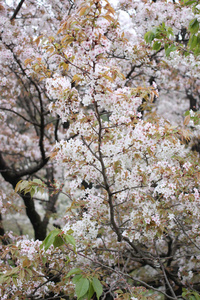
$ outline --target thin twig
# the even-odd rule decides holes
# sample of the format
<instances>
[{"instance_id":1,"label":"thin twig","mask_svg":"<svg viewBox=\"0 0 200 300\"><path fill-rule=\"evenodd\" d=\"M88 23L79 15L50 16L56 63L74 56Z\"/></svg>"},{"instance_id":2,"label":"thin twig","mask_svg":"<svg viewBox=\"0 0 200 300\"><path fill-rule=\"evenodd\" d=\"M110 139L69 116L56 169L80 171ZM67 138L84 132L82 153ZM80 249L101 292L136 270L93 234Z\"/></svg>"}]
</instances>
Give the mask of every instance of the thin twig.
<instances>
[{"instance_id":1,"label":"thin twig","mask_svg":"<svg viewBox=\"0 0 200 300\"><path fill-rule=\"evenodd\" d=\"M179 225L183 232L194 246L199 250L200 250L200 249L197 244L193 241L192 240L186 232L183 226L176 217L175 219L174 217L174 219L178 225Z\"/></svg>"},{"instance_id":2,"label":"thin twig","mask_svg":"<svg viewBox=\"0 0 200 300\"><path fill-rule=\"evenodd\" d=\"M160 267L162 271L166 282L174 298L177 299L177 298L171 285L168 279L166 274L165 269L162 263L157 250L156 242L154 243L157 256L158 262L159 260Z\"/></svg>"}]
</instances>

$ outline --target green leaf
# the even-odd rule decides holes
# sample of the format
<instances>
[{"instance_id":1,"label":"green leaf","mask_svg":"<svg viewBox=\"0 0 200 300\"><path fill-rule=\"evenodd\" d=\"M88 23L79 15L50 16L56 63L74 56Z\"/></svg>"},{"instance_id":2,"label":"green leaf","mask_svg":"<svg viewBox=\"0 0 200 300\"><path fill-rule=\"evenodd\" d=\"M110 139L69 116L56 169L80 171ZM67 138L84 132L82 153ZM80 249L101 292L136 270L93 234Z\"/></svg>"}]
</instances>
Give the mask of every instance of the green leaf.
<instances>
[{"instance_id":1,"label":"green leaf","mask_svg":"<svg viewBox=\"0 0 200 300\"><path fill-rule=\"evenodd\" d=\"M19 265L18 267L15 267L10 270L8 270L5 274L4 272L4 276L8 276L6 277L10 276L17 275L19 271L20 267L19 269Z\"/></svg>"},{"instance_id":2,"label":"green leaf","mask_svg":"<svg viewBox=\"0 0 200 300\"><path fill-rule=\"evenodd\" d=\"M67 275L66 278L70 277L72 275L81 273L83 271L79 268L75 268L71 270L70 270Z\"/></svg>"},{"instance_id":3,"label":"green leaf","mask_svg":"<svg viewBox=\"0 0 200 300\"><path fill-rule=\"evenodd\" d=\"M154 40L155 36L155 34L151 31L147 31L149 32L145 33L144 38L146 42L146 43L150 43Z\"/></svg>"},{"instance_id":4,"label":"green leaf","mask_svg":"<svg viewBox=\"0 0 200 300\"><path fill-rule=\"evenodd\" d=\"M87 292L89 288L89 280L87 278L81 277L77 282L76 284L75 291L78 298L78 299L84 296Z\"/></svg>"},{"instance_id":5,"label":"green leaf","mask_svg":"<svg viewBox=\"0 0 200 300\"><path fill-rule=\"evenodd\" d=\"M174 45L172 45L166 49L165 52L166 56L169 56L171 52L173 52L177 50L177 47Z\"/></svg>"},{"instance_id":6,"label":"green leaf","mask_svg":"<svg viewBox=\"0 0 200 300\"><path fill-rule=\"evenodd\" d=\"M69 235L66 234L64 237L66 242L74 246L75 248L76 245L75 240L73 236Z\"/></svg>"},{"instance_id":7,"label":"green leaf","mask_svg":"<svg viewBox=\"0 0 200 300\"><path fill-rule=\"evenodd\" d=\"M96 293L97 299L100 299L98 298L102 295L103 291L103 288L101 283L95 276L92 281L92 283L94 290Z\"/></svg>"},{"instance_id":8,"label":"green leaf","mask_svg":"<svg viewBox=\"0 0 200 300\"><path fill-rule=\"evenodd\" d=\"M152 49L156 51L159 51L161 47L161 42L157 41L155 41L153 45Z\"/></svg>"},{"instance_id":9,"label":"green leaf","mask_svg":"<svg viewBox=\"0 0 200 300\"><path fill-rule=\"evenodd\" d=\"M190 291L185 289L186 288L183 288L182 297L186 297L186 299L191 300L200 300L200 296L198 292L194 291Z\"/></svg>"},{"instance_id":10,"label":"green leaf","mask_svg":"<svg viewBox=\"0 0 200 300\"><path fill-rule=\"evenodd\" d=\"M200 294L198 292L194 291L192 291L193 296L194 294L195 300L200 300Z\"/></svg>"},{"instance_id":11,"label":"green leaf","mask_svg":"<svg viewBox=\"0 0 200 300\"><path fill-rule=\"evenodd\" d=\"M197 45L198 43L198 39L196 35L192 35L190 38L188 43L190 47L190 49L194 49Z\"/></svg>"},{"instance_id":12,"label":"green leaf","mask_svg":"<svg viewBox=\"0 0 200 300\"><path fill-rule=\"evenodd\" d=\"M28 187L29 189L29 182L26 180L22 180L18 182L15 188L15 192L22 192L24 189L26 194L27 192Z\"/></svg>"},{"instance_id":13,"label":"green leaf","mask_svg":"<svg viewBox=\"0 0 200 300\"><path fill-rule=\"evenodd\" d=\"M94 294L95 291L94 290L92 283L90 282L88 291L87 295L87 299L90 300Z\"/></svg>"},{"instance_id":14,"label":"green leaf","mask_svg":"<svg viewBox=\"0 0 200 300\"><path fill-rule=\"evenodd\" d=\"M43 183L45 182L43 182L39 179L33 179L33 182L39 185L46 187L47 186Z\"/></svg>"},{"instance_id":15,"label":"green leaf","mask_svg":"<svg viewBox=\"0 0 200 300\"><path fill-rule=\"evenodd\" d=\"M6 282L7 280L8 282L9 277L2 275L0 275L0 284L2 284Z\"/></svg>"},{"instance_id":16,"label":"green leaf","mask_svg":"<svg viewBox=\"0 0 200 300\"><path fill-rule=\"evenodd\" d=\"M17 279L16 277L12 277L13 284L17 287L18 286Z\"/></svg>"},{"instance_id":17,"label":"green leaf","mask_svg":"<svg viewBox=\"0 0 200 300\"><path fill-rule=\"evenodd\" d=\"M109 119L109 113L105 113L101 115L101 119L104 121L107 121L108 123Z\"/></svg>"},{"instance_id":18,"label":"green leaf","mask_svg":"<svg viewBox=\"0 0 200 300\"><path fill-rule=\"evenodd\" d=\"M186 57L190 55L190 52L186 51L182 54Z\"/></svg>"},{"instance_id":19,"label":"green leaf","mask_svg":"<svg viewBox=\"0 0 200 300\"><path fill-rule=\"evenodd\" d=\"M72 280L73 283L75 284L82 278L82 274L78 274L74 276Z\"/></svg>"},{"instance_id":20,"label":"green leaf","mask_svg":"<svg viewBox=\"0 0 200 300\"><path fill-rule=\"evenodd\" d=\"M168 49L169 45L170 44L166 44L164 45L165 53L167 49Z\"/></svg>"},{"instance_id":21,"label":"green leaf","mask_svg":"<svg viewBox=\"0 0 200 300\"><path fill-rule=\"evenodd\" d=\"M161 28L164 29L166 28L165 23L166 22L162 22Z\"/></svg>"},{"instance_id":22,"label":"green leaf","mask_svg":"<svg viewBox=\"0 0 200 300\"><path fill-rule=\"evenodd\" d=\"M64 243L63 237L62 239L61 236L56 236L53 243L54 248L62 246Z\"/></svg>"},{"instance_id":23,"label":"green leaf","mask_svg":"<svg viewBox=\"0 0 200 300\"><path fill-rule=\"evenodd\" d=\"M193 34L198 32L199 28L199 23L196 17L195 19L191 20L189 24L189 28L188 26L189 31Z\"/></svg>"},{"instance_id":24,"label":"green leaf","mask_svg":"<svg viewBox=\"0 0 200 300\"><path fill-rule=\"evenodd\" d=\"M15 188L15 191L16 193L21 190L21 186L22 180L20 180L17 184Z\"/></svg>"},{"instance_id":25,"label":"green leaf","mask_svg":"<svg viewBox=\"0 0 200 300\"><path fill-rule=\"evenodd\" d=\"M199 44L198 44L194 51L194 55L196 55L196 56L200 54L200 48Z\"/></svg>"},{"instance_id":26,"label":"green leaf","mask_svg":"<svg viewBox=\"0 0 200 300\"><path fill-rule=\"evenodd\" d=\"M196 0L184 0L184 5L190 5L196 2Z\"/></svg>"},{"instance_id":27,"label":"green leaf","mask_svg":"<svg viewBox=\"0 0 200 300\"><path fill-rule=\"evenodd\" d=\"M61 233L61 230L59 229L55 229L48 234L50 235L48 235L40 246L40 248L41 250L44 246L45 250L45 251L53 244L56 236Z\"/></svg>"},{"instance_id":28,"label":"green leaf","mask_svg":"<svg viewBox=\"0 0 200 300\"><path fill-rule=\"evenodd\" d=\"M170 27L167 28L168 37L169 35L174 36L173 29Z\"/></svg>"},{"instance_id":29,"label":"green leaf","mask_svg":"<svg viewBox=\"0 0 200 300\"><path fill-rule=\"evenodd\" d=\"M190 111L189 110L185 112L184 116L190 115Z\"/></svg>"},{"instance_id":30,"label":"green leaf","mask_svg":"<svg viewBox=\"0 0 200 300\"><path fill-rule=\"evenodd\" d=\"M36 191L34 187L33 186L30 192L31 197L32 199Z\"/></svg>"}]
</instances>

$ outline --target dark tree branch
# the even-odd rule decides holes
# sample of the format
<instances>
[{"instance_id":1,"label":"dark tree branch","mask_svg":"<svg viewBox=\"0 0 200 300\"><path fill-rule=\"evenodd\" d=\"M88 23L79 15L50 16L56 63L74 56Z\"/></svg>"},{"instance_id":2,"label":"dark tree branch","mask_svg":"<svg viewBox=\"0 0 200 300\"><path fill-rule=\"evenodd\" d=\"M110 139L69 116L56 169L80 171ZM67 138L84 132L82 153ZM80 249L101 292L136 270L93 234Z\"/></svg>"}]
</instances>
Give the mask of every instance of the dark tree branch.
<instances>
[{"instance_id":1,"label":"dark tree branch","mask_svg":"<svg viewBox=\"0 0 200 300\"><path fill-rule=\"evenodd\" d=\"M197 111L197 99L193 96L191 91L189 89L185 89L188 100L189 98L190 104L190 109L194 111Z\"/></svg>"},{"instance_id":2,"label":"dark tree branch","mask_svg":"<svg viewBox=\"0 0 200 300\"><path fill-rule=\"evenodd\" d=\"M183 225L182 225L180 220L177 219L179 218L175 218L175 221L179 226L183 232L193 245L199 250L200 250L200 248L190 237L187 233L186 230L185 230Z\"/></svg>"},{"instance_id":3,"label":"dark tree branch","mask_svg":"<svg viewBox=\"0 0 200 300\"><path fill-rule=\"evenodd\" d=\"M169 297L166 299L170 299L174 300L178 298L177 297L175 298L168 295L164 292L161 290L157 289L152 286L148 284L144 281L138 278L132 276L126 273L124 273L117 269L113 269L112 267L106 265L99 261L95 260L95 261L90 257L84 254L79 251L78 250L77 254L97 264L103 268L111 271L111 273L115 273L116 274L121 275L126 278L130 278L132 280L136 283L136 286L139 283L143 286L151 290L153 290L166 296L167 297Z\"/></svg>"},{"instance_id":4,"label":"dark tree branch","mask_svg":"<svg viewBox=\"0 0 200 300\"><path fill-rule=\"evenodd\" d=\"M50 167L52 168L47 168L46 170L46 174L47 184L49 191L49 195L48 199L49 199L46 204L46 208L45 213L43 220L43 224L46 228L47 226L52 213L56 212L55 205L58 199L60 192L54 193L54 188L52 193L51 194L52 185L50 184L54 182L54 173L53 166Z\"/></svg>"},{"instance_id":5,"label":"dark tree branch","mask_svg":"<svg viewBox=\"0 0 200 300\"><path fill-rule=\"evenodd\" d=\"M10 46L6 45L8 49L12 52L13 56L19 67L22 72L22 73L30 82L35 88L37 92L40 104L40 133L39 146L43 162L44 160L45 162L46 158L45 151L43 142L44 140L44 127L45 129L44 122L44 113L43 102L40 89L39 88L36 82L29 76L27 74L24 68L19 60L13 50Z\"/></svg>"},{"instance_id":6,"label":"dark tree branch","mask_svg":"<svg viewBox=\"0 0 200 300\"><path fill-rule=\"evenodd\" d=\"M25 0L21 0L19 3L12 16L10 19L10 21L14 20L19 12Z\"/></svg>"},{"instance_id":7,"label":"dark tree branch","mask_svg":"<svg viewBox=\"0 0 200 300\"><path fill-rule=\"evenodd\" d=\"M5 233L5 232L2 221L3 221L1 213L0 214L0 236L2 236L3 237Z\"/></svg>"},{"instance_id":8,"label":"dark tree branch","mask_svg":"<svg viewBox=\"0 0 200 300\"><path fill-rule=\"evenodd\" d=\"M59 115L56 121L54 132L55 139L58 143L59 140L58 139L58 134L59 120L60 122Z\"/></svg>"},{"instance_id":9,"label":"dark tree branch","mask_svg":"<svg viewBox=\"0 0 200 300\"><path fill-rule=\"evenodd\" d=\"M129 244L135 252L141 255L141 251L136 247L136 245L127 238L122 236L122 232L120 226L118 226L115 220L115 216L113 200L113 194L110 188L107 178L106 170L101 149L102 137L102 128L101 115L98 109L98 105L95 101L94 105L96 117L99 124L98 141L98 155L95 154L87 144L86 145L92 153L99 161L101 165L101 173L103 177L105 191L106 189L108 196L108 202L110 210L110 221L114 231L116 234L119 242L123 240L124 240L129 243ZM84 141L83 137L82 140Z\"/></svg>"},{"instance_id":10,"label":"dark tree branch","mask_svg":"<svg viewBox=\"0 0 200 300\"><path fill-rule=\"evenodd\" d=\"M129 79L134 71L135 71L136 68L139 68L143 66L144 64L144 62L139 63L141 64L135 65L134 65L126 76L126 79ZM161 47L160 50L159 50L151 55L149 55L149 59L152 60L153 60L156 55L164 49L165 48Z\"/></svg>"},{"instance_id":11,"label":"dark tree branch","mask_svg":"<svg viewBox=\"0 0 200 300\"><path fill-rule=\"evenodd\" d=\"M156 245L156 241L154 244L157 256L158 261L161 269L163 273L165 282L166 282L166 287L167 285L172 295L176 300L177 298L173 289L170 283L166 274L166 272L162 262L158 253L157 247Z\"/></svg>"},{"instance_id":12,"label":"dark tree branch","mask_svg":"<svg viewBox=\"0 0 200 300\"><path fill-rule=\"evenodd\" d=\"M40 125L36 123L29 120L25 117L19 113L11 109L6 108L4 107L0 107L0 110L7 111L8 111L18 116L24 120L25 121L29 123L34 125L35 126L40 126Z\"/></svg>"},{"instance_id":13,"label":"dark tree branch","mask_svg":"<svg viewBox=\"0 0 200 300\"><path fill-rule=\"evenodd\" d=\"M49 157L46 157L48 158L44 158L46 159L39 162L34 166L32 166L26 169L19 171L17 171L15 172L16 176L21 177L28 175L30 175L28 176L32 175L43 168L47 163L49 161Z\"/></svg>"},{"instance_id":14,"label":"dark tree branch","mask_svg":"<svg viewBox=\"0 0 200 300\"><path fill-rule=\"evenodd\" d=\"M3 225L3 221L1 213L0 214L0 240L2 240L3 245L8 245L10 243L9 238L8 239L5 235L4 237L5 233L4 227Z\"/></svg>"},{"instance_id":15,"label":"dark tree branch","mask_svg":"<svg viewBox=\"0 0 200 300\"><path fill-rule=\"evenodd\" d=\"M25 205L26 213L34 229L35 235L35 239L43 240L46 236L46 228L43 224L41 220L40 216L35 209L34 201L33 200L29 192L25 195L23 194L19 195L21 196L23 200ZM6 181L10 183L15 189L16 185L22 178L11 169L9 167L5 161L1 153L0 154L0 170L1 174Z\"/></svg>"},{"instance_id":16,"label":"dark tree branch","mask_svg":"<svg viewBox=\"0 0 200 300\"><path fill-rule=\"evenodd\" d=\"M44 146L44 131L45 127L44 122L44 112L43 103L40 91L39 90L38 85L37 87L36 90L37 88L40 104L41 113L40 116L40 136L39 145L42 158L42 159L44 162L46 158Z\"/></svg>"},{"instance_id":17,"label":"dark tree branch","mask_svg":"<svg viewBox=\"0 0 200 300\"><path fill-rule=\"evenodd\" d=\"M35 79L28 75L25 68L15 52L12 44L8 45L4 42L4 46L12 52L13 58L15 63L13 68L11 70L15 75L18 81L22 86L27 95L22 93L18 98L17 104L26 112L25 116L19 112L2 106L3 110L11 112L30 124L34 126L36 134L39 138L38 144L41 155L40 161L34 163L30 166L28 165L26 170L25 165L23 170L17 170L7 163L3 156L3 152L0 152L0 172L4 179L8 182L15 188L17 183L25 176L30 176L42 169L47 163L49 159L46 155L44 144L46 122L45 121L46 113L44 109L43 96L45 93ZM22 194L20 195L24 202L27 215L33 227L35 234L35 239L43 240L46 236L47 225L48 225L50 216L55 209L55 205L58 195L49 195L49 200L47 203L45 216L42 221L35 208L34 202L29 192L26 195ZM16 9L11 19L11 21L15 19L21 8L25 0L21 0ZM57 136L58 127L58 123L55 129L55 136ZM34 88L34 92L30 92L32 87ZM50 171L53 175L53 170ZM2 41L1 36L0 39Z\"/></svg>"},{"instance_id":18,"label":"dark tree branch","mask_svg":"<svg viewBox=\"0 0 200 300\"><path fill-rule=\"evenodd\" d=\"M126 79L129 79L134 71L135 71L136 68L139 68L144 64L142 63L138 65L134 65L126 76Z\"/></svg>"}]
</instances>

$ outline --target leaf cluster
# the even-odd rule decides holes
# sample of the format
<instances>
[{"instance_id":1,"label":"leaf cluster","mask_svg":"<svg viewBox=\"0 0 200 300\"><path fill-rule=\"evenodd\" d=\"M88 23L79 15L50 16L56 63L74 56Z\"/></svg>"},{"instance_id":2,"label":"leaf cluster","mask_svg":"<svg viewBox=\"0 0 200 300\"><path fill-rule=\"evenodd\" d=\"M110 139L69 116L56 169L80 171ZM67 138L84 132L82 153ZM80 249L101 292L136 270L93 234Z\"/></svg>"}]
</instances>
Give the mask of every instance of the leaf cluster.
<instances>
[{"instance_id":1,"label":"leaf cluster","mask_svg":"<svg viewBox=\"0 0 200 300\"><path fill-rule=\"evenodd\" d=\"M72 280L72 281L75 285L75 291L78 299L91 299L93 296L95 292L97 299L101 296L103 292L103 288L101 283L97 277L93 277L90 275L85 274L81 269L77 268L70 270L66 277L66 279L72 276L73 275L75 275Z\"/></svg>"}]
</instances>

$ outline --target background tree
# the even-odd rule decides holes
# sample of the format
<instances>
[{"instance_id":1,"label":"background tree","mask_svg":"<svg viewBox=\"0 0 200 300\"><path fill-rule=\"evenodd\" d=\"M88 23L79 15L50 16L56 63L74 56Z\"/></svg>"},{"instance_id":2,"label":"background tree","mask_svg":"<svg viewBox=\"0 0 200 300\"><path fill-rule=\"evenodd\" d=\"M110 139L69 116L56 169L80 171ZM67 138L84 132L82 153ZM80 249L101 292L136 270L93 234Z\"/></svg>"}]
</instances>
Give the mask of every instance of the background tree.
<instances>
[{"instance_id":1,"label":"background tree","mask_svg":"<svg viewBox=\"0 0 200 300\"><path fill-rule=\"evenodd\" d=\"M1 34L0 38L1 56L1 102L0 106L1 114L1 139L0 170L2 177L15 188L16 184L23 178L43 178L49 187L54 180L56 175L56 169L52 162L48 163L49 159L48 155L52 146L59 138L60 133L62 137L62 127L59 131L61 124L58 116L52 118L49 113L48 104L50 100L46 93L44 85L37 73L27 67L24 62L26 58L31 59L35 54L39 60L42 53L33 40L41 34L41 30L48 33L55 32L57 17L59 20L60 8L53 5L49 6L48 2L44 5L30 1L14 1L8 4L2 1L1 4ZM49 195L47 201L43 203L44 217L41 217L35 206L35 200L31 197L30 193L21 196L24 202L26 213L34 229L35 238L41 240L45 239L48 222L50 217L55 211L55 206L58 196L48 191ZM68 13L72 4L66 3L64 12ZM52 22L53 12L56 16Z\"/></svg>"}]
</instances>

